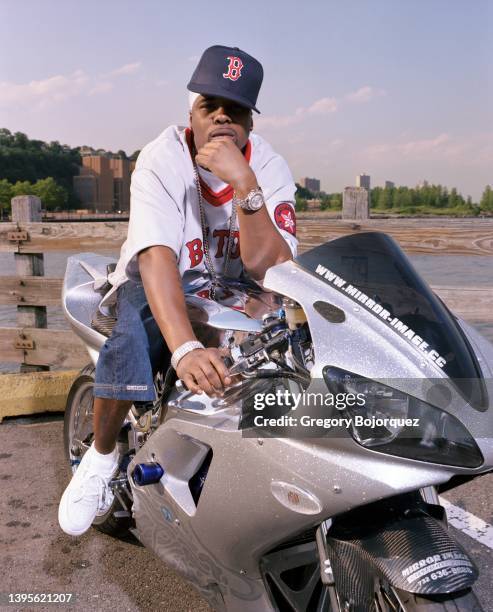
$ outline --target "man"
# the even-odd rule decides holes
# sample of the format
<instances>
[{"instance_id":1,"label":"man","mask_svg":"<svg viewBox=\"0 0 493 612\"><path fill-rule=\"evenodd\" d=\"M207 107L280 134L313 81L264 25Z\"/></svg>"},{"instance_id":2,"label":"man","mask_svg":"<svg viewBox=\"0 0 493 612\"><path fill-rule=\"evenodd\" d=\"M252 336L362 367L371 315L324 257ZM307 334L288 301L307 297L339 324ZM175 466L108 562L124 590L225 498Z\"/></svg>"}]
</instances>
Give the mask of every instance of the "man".
<instances>
[{"instance_id":1,"label":"man","mask_svg":"<svg viewBox=\"0 0 493 612\"><path fill-rule=\"evenodd\" d=\"M250 133L253 128L252 114L263 78L263 69L258 61L238 48L212 46L204 52L188 86L190 103L189 128L170 127L141 151L131 180L131 207L127 241L123 246L116 270L110 277L113 288L103 301L108 304L116 297L117 322L111 336L102 348L97 365L94 392L94 442L82 459L60 502L59 523L67 534L80 535L90 527L97 513L107 510L114 499L108 484L118 466L117 436L133 401L154 401L153 375L169 358L178 376L192 392L218 395L231 381L218 349L205 347L197 341L187 314L183 289L184 280L198 273L208 274L214 282L219 274L237 278L243 272L260 281L268 268L291 258L296 251L294 203L295 185L285 161L259 136Z\"/></svg>"}]
</instances>

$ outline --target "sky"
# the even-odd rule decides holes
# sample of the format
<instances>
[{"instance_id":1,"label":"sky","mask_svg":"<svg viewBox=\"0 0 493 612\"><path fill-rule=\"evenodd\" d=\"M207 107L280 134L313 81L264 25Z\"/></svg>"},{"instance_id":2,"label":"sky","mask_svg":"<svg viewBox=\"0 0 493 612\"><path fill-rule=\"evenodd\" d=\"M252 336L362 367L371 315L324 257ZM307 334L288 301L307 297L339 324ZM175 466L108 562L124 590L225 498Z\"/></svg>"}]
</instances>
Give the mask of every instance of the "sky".
<instances>
[{"instance_id":1,"label":"sky","mask_svg":"<svg viewBox=\"0 0 493 612\"><path fill-rule=\"evenodd\" d=\"M323 190L333 193L355 183L356 174L369 173L374 187L392 179L397 185L414 186L422 180L454 187L477 202L486 184L493 184L493 0L252 0L247 2L140 0L0 0L0 127L25 133L31 138L132 153L159 135L169 124L188 124L187 83L203 50L214 44L238 46L262 62L265 75L257 106L262 114L254 117L256 130L286 159L296 180L304 176L320 178Z\"/></svg>"}]
</instances>

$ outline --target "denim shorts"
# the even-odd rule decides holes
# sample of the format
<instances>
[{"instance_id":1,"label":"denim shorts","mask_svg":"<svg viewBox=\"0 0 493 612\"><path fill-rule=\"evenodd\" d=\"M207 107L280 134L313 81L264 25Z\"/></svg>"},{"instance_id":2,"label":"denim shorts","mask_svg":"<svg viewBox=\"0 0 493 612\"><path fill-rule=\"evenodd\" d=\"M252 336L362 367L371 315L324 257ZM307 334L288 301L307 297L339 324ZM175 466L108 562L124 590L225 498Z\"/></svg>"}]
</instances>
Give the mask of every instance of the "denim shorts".
<instances>
[{"instance_id":1,"label":"denim shorts","mask_svg":"<svg viewBox=\"0 0 493 612\"><path fill-rule=\"evenodd\" d=\"M95 397L146 402L155 400L154 377L158 371L166 371L170 363L171 355L149 307L142 283L137 283L129 279L117 289L116 309L117 321L110 336L101 349L96 368L94 391Z\"/></svg>"}]
</instances>

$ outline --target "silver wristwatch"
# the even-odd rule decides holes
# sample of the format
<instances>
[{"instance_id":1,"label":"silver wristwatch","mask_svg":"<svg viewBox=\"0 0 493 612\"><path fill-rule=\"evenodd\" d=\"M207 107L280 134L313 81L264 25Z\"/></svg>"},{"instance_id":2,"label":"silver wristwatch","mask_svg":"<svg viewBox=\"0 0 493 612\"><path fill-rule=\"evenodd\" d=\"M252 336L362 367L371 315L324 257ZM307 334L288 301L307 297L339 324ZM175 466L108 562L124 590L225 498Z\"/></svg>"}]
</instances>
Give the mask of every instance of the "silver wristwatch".
<instances>
[{"instance_id":1,"label":"silver wristwatch","mask_svg":"<svg viewBox=\"0 0 493 612\"><path fill-rule=\"evenodd\" d=\"M251 190L244 199L241 199L236 196L236 192L233 196L233 203L240 207L244 210L252 211L256 211L260 209L265 203L262 190L259 186L256 188Z\"/></svg>"}]
</instances>

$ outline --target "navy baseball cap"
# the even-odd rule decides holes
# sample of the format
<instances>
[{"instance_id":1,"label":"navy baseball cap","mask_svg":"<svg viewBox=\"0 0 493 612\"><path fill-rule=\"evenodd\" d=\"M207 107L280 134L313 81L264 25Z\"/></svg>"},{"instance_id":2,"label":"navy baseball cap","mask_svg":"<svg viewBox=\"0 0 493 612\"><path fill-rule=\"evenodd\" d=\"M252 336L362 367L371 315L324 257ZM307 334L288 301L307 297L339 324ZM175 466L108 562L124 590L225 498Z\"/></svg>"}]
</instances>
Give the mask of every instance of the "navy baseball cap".
<instances>
[{"instance_id":1,"label":"navy baseball cap","mask_svg":"<svg viewBox=\"0 0 493 612\"><path fill-rule=\"evenodd\" d=\"M230 47L215 45L205 50L187 86L188 90L206 96L220 97L234 101L250 109L260 112L255 106L263 78L263 69L261 64L253 57L236 47Z\"/></svg>"}]
</instances>

